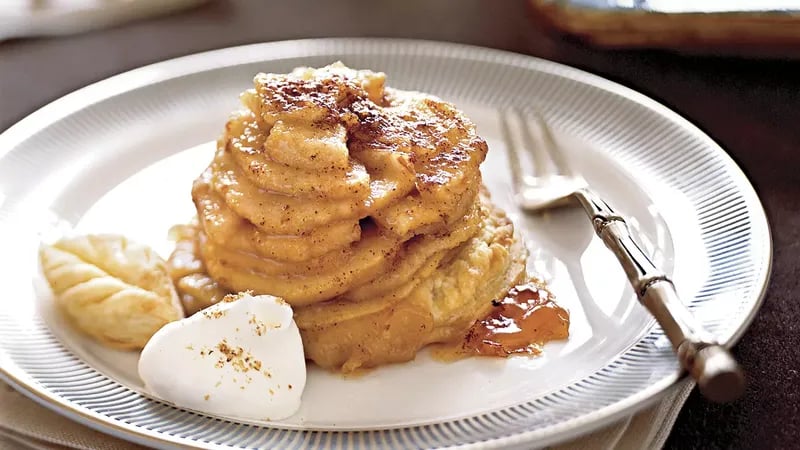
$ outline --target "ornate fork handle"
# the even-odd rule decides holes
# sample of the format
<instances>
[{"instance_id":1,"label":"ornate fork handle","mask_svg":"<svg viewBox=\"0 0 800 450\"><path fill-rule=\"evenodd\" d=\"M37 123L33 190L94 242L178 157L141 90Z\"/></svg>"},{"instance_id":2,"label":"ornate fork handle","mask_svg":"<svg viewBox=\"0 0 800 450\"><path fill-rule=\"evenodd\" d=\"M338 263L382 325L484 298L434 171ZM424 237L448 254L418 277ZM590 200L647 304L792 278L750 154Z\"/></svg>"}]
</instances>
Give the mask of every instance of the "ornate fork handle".
<instances>
[{"instance_id":1,"label":"ornate fork handle","mask_svg":"<svg viewBox=\"0 0 800 450\"><path fill-rule=\"evenodd\" d=\"M658 269L633 238L624 218L616 213L607 203L589 189L583 188L573 194L591 219L595 232L615 255L621 264L640 301L650 312L661 326L674 348L682 366L697 381L700 392L709 399L720 402L732 401L742 395L744 390L744 377L737 363L730 353L713 338L692 315L680 300L672 282L664 272Z\"/></svg>"}]
</instances>

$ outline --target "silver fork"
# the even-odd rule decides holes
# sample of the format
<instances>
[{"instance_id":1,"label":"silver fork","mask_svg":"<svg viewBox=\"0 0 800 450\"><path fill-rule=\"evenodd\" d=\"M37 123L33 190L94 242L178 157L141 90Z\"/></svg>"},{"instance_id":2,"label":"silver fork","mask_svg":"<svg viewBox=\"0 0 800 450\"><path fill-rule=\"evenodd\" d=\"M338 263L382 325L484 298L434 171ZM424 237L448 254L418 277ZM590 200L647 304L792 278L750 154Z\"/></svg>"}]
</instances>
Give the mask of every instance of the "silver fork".
<instances>
[{"instance_id":1,"label":"silver fork","mask_svg":"<svg viewBox=\"0 0 800 450\"><path fill-rule=\"evenodd\" d=\"M500 123L509 157L517 205L526 212L536 212L577 201L589 217L595 232L618 259L640 301L659 323L670 341L683 369L695 379L702 394L713 401L724 402L735 400L744 393L744 376L738 364L728 351L709 333L680 300L670 278L654 264L633 237L623 217L593 191L583 177L570 169L567 159L560 150L546 121L538 112L533 111L527 116L518 111L501 112ZM512 123L516 123L521 144L517 144L512 131ZM540 131L538 139L531 129L531 123L535 123Z\"/></svg>"}]
</instances>

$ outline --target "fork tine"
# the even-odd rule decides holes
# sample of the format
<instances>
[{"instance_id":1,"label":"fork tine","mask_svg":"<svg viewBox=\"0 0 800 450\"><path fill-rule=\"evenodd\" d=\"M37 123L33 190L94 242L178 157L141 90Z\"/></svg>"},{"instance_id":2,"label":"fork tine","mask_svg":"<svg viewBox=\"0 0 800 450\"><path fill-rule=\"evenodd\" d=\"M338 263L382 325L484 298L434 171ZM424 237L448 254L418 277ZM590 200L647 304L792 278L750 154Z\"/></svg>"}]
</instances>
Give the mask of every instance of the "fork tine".
<instances>
[{"instance_id":1,"label":"fork tine","mask_svg":"<svg viewBox=\"0 0 800 450\"><path fill-rule=\"evenodd\" d=\"M499 114L502 137L506 147L509 159L509 163L511 171L513 187L518 194L524 186L522 167L519 150L516 144L510 127L508 114L501 110Z\"/></svg>"},{"instance_id":2,"label":"fork tine","mask_svg":"<svg viewBox=\"0 0 800 450\"><path fill-rule=\"evenodd\" d=\"M572 176L573 172L563 154L559 149L554 137L551 129L542 114L536 108L530 108L531 115L541 132L540 146L536 144L528 122L524 116L520 115L524 134L530 139L527 143L533 153L539 153L538 148L543 147L545 152L549 155L549 159L553 162L557 172L562 175L568 176Z\"/></svg>"},{"instance_id":3,"label":"fork tine","mask_svg":"<svg viewBox=\"0 0 800 450\"><path fill-rule=\"evenodd\" d=\"M537 177L543 177L550 174L551 170L548 163L549 157L549 152L543 153L538 146L521 110L514 107L514 115L519 123L520 131L523 142L523 148L532 160L533 175Z\"/></svg>"}]
</instances>

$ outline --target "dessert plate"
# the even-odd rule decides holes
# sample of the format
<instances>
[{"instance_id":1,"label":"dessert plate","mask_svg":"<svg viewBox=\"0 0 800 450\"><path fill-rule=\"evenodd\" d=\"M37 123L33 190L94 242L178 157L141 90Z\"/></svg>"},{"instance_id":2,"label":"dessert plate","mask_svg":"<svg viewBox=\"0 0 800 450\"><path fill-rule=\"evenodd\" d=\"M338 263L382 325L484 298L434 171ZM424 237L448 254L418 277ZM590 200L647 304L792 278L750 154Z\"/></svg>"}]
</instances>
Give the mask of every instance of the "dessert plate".
<instances>
[{"instance_id":1,"label":"dessert plate","mask_svg":"<svg viewBox=\"0 0 800 450\"><path fill-rule=\"evenodd\" d=\"M581 210L567 209L526 217L513 206L508 165L498 121L499 108L535 106L551 121L575 165L599 192L632 220L656 261L673 275L681 295L705 325L728 345L735 344L757 312L770 271L771 241L765 215L753 187L724 151L696 127L661 105L620 85L572 68L531 57L468 46L418 41L338 39L294 41L252 45L193 55L141 68L86 87L50 104L0 135L0 278L5 294L0 300L0 377L38 402L91 427L143 444L161 447L193 446L205 448L527 448L551 444L584 434L647 405L675 386L682 376L668 341L636 300L616 262L593 233ZM161 402L145 393L136 373L137 355L105 349L75 333L54 310L36 263L37 243L70 229L120 233L168 253L167 229L192 217L191 182L211 158L214 143L240 92L249 87L255 72L287 72L297 66L322 66L340 60L351 67L385 71L389 86L432 93L455 103L477 124L491 151L481 170L495 201L509 212L531 248L530 270L545 280L572 317L569 341L549 343L541 357L504 359L472 358L450 363L437 361L425 350L412 362L379 368L347 379L311 366L300 412L282 422L248 423L186 411Z\"/></svg>"}]
</instances>

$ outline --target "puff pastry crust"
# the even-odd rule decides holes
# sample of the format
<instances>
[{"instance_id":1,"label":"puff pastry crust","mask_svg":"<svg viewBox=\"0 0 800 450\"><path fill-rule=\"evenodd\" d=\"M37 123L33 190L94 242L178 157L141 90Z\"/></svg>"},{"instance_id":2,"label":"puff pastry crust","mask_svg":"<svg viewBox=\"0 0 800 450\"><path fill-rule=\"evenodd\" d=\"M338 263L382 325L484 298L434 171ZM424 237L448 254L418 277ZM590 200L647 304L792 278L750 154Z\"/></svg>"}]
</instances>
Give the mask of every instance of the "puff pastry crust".
<instances>
[{"instance_id":1,"label":"puff pastry crust","mask_svg":"<svg viewBox=\"0 0 800 450\"><path fill-rule=\"evenodd\" d=\"M79 330L110 347L120 349L141 349L155 332L167 323L184 318L184 312L166 268L164 260L148 247L131 241L121 235L101 234L65 238L51 245L41 245L39 256L43 273L55 295L57 305Z\"/></svg>"}]
</instances>

